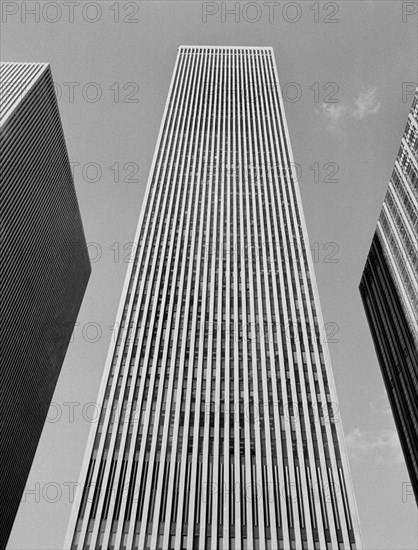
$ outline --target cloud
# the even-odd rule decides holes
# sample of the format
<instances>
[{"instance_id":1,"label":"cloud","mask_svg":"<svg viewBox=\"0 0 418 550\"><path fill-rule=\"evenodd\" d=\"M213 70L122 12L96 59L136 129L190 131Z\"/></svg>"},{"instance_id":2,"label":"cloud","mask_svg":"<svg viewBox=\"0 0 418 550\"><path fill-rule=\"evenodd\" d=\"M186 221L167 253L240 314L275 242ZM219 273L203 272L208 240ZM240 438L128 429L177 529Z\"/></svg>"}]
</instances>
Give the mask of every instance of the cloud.
<instances>
[{"instance_id":1,"label":"cloud","mask_svg":"<svg viewBox=\"0 0 418 550\"><path fill-rule=\"evenodd\" d=\"M351 113L354 118L361 120L367 116L371 114L377 113L380 109L381 104L377 101L376 94L376 88L371 88L365 92L360 93L359 97L354 102L355 107L353 108Z\"/></svg>"},{"instance_id":2,"label":"cloud","mask_svg":"<svg viewBox=\"0 0 418 550\"><path fill-rule=\"evenodd\" d=\"M340 104L328 104L322 103L322 111L326 119L335 124L339 122L345 115L347 111L347 106Z\"/></svg>"},{"instance_id":3,"label":"cloud","mask_svg":"<svg viewBox=\"0 0 418 550\"><path fill-rule=\"evenodd\" d=\"M324 117L328 130L333 134L344 134L343 130L350 119L361 120L372 114L376 114L380 110L381 104L377 99L376 94L376 88L370 88L365 91L359 93L358 97L351 103L346 102L332 103L322 103L321 109L316 111Z\"/></svg>"},{"instance_id":4,"label":"cloud","mask_svg":"<svg viewBox=\"0 0 418 550\"><path fill-rule=\"evenodd\" d=\"M373 435L359 428L355 428L350 432L346 438L346 443L349 454L352 459L359 461L365 459L370 460L370 458L374 459L377 464L402 464L404 461L402 450L400 446L398 435L395 429L382 429L377 435Z\"/></svg>"}]
</instances>

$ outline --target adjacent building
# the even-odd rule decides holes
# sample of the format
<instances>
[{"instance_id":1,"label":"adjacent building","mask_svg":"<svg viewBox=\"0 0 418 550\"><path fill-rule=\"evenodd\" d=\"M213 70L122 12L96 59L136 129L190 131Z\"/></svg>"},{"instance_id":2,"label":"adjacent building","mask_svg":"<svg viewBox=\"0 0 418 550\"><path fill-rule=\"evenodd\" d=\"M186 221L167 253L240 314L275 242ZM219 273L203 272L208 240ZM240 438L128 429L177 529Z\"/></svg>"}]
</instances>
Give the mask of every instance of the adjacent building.
<instances>
[{"instance_id":1,"label":"adjacent building","mask_svg":"<svg viewBox=\"0 0 418 550\"><path fill-rule=\"evenodd\" d=\"M72 549L324 549L361 548L358 518L312 262L273 50L261 47L180 46L178 52L135 240L137 246L129 267L117 315L118 333L109 350L99 397L100 415L90 434L65 546Z\"/></svg>"},{"instance_id":2,"label":"adjacent building","mask_svg":"<svg viewBox=\"0 0 418 550\"><path fill-rule=\"evenodd\" d=\"M89 277L91 268L49 64L37 63L0 63L0 116L2 243L2 260L0 268L2 324L0 342L0 481L1 492L0 513L0 548L5 548L26 482Z\"/></svg>"},{"instance_id":3,"label":"adjacent building","mask_svg":"<svg viewBox=\"0 0 418 550\"><path fill-rule=\"evenodd\" d=\"M417 89L378 222L360 285L360 290L375 347L415 495L418 503L418 93Z\"/></svg>"}]
</instances>

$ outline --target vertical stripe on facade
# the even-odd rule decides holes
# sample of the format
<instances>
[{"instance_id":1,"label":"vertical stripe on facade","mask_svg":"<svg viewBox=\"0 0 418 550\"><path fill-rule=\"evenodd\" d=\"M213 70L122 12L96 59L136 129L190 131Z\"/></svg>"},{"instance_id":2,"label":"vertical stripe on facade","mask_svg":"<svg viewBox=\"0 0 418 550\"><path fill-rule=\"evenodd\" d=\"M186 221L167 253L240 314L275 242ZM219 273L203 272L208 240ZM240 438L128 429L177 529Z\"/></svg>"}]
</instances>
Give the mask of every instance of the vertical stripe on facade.
<instances>
[{"instance_id":1,"label":"vertical stripe on facade","mask_svg":"<svg viewBox=\"0 0 418 550\"><path fill-rule=\"evenodd\" d=\"M120 328L116 344L111 346L99 398L103 405L99 422L92 430L81 475L81 484L70 521L67 543L73 548L360 548L357 516L339 416L334 414L337 403L314 275L272 48L181 46L177 58L137 232L138 247L124 287L118 317ZM115 415L117 401L124 414ZM117 497L109 498L109 483Z\"/></svg>"},{"instance_id":2,"label":"vertical stripe on facade","mask_svg":"<svg viewBox=\"0 0 418 550\"><path fill-rule=\"evenodd\" d=\"M360 285L360 290L398 432L415 496L418 502L418 315L418 89L413 102L383 205Z\"/></svg>"},{"instance_id":3,"label":"vertical stripe on facade","mask_svg":"<svg viewBox=\"0 0 418 550\"><path fill-rule=\"evenodd\" d=\"M0 483L2 498L0 506L0 549L5 547L17 512L44 424L91 271L86 243L50 68L46 63L2 63L0 67L0 124L2 255L0 274L2 294L2 323L0 343Z\"/></svg>"}]
</instances>

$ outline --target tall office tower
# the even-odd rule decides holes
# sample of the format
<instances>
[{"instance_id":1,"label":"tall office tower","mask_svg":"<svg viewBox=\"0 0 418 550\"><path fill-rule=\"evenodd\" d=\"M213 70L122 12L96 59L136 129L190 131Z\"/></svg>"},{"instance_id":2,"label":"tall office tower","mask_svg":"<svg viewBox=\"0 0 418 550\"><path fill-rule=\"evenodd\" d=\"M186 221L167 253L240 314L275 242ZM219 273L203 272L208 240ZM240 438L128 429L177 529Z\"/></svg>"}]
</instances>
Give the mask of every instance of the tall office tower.
<instances>
[{"instance_id":1,"label":"tall office tower","mask_svg":"<svg viewBox=\"0 0 418 550\"><path fill-rule=\"evenodd\" d=\"M27 479L80 306L91 270L87 249L49 65L40 63L0 63L0 123L2 241L2 260L0 268L1 292L0 383L0 548L5 548Z\"/></svg>"},{"instance_id":2,"label":"tall office tower","mask_svg":"<svg viewBox=\"0 0 418 550\"><path fill-rule=\"evenodd\" d=\"M418 87L417 89L389 184L360 285L360 290L368 321L405 458L415 496L418 503Z\"/></svg>"},{"instance_id":3,"label":"tall office tower","mask_svg":"<svg viewBox=\"0 0 418 550\"><path fill-rule=\"evenodd\" d=\"M201 549L360 548L357 515L336 404L336 398L298 187L292 169L293 160L272 48L183 46L179 48L135 241L138 245L129 268L117 317L118 334L110 348L98 402L102 404L99 420L91 432L65 546L75 549Z\"/></svg>"}]
</instances>

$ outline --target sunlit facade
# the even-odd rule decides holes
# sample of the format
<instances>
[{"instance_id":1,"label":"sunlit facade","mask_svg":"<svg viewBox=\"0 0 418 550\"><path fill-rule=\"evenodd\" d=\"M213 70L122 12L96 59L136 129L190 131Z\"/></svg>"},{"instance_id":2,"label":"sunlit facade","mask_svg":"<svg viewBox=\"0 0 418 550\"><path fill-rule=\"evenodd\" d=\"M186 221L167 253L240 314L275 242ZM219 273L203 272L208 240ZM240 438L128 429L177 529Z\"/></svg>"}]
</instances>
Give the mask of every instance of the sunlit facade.
<instances>
[{"instance_id":1,"label":"sunlit facade","mask_svg":"<svg viewBox=\"0 0 418 550\"><path fill-rule=\"evenodd\" d=\"M135 240L137 246L129 267L117 317L118 336L110 348L98 401L102 405L99 421L91 430L65 547L77 549L313 549L361 548L358 520L307 234L272 48L181 46L178 52Z\"/></svg>"}]
</instances>

